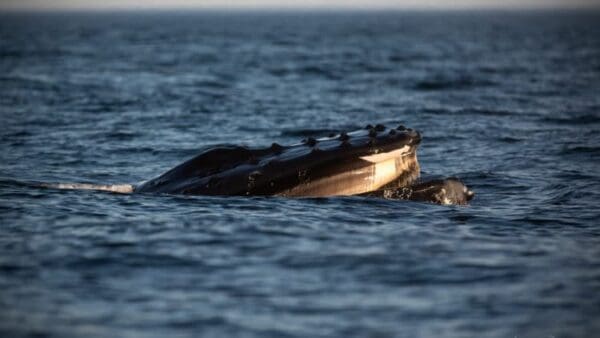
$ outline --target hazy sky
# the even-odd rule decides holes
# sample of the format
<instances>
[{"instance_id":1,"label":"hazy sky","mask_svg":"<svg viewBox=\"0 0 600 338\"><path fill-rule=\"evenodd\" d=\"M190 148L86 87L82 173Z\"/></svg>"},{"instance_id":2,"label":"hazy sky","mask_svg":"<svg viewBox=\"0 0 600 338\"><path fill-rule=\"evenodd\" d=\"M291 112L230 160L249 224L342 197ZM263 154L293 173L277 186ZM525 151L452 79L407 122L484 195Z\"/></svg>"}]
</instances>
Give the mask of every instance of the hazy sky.
<instances>
[{"instance_id":1,"label":"hazy sky","mask_svg":"<svg viewBox=\"0 0 600 338\"><path fill-rule=\"evenodd\" d=\"M0 9L116 9L123 8L132 9L195 8L241 9L280 8L352 8L371 9L386 8L409 9L448 9L479 8L516 8L531 7L536 8L559 7L600 7L600 0L344 0L303 0L299 1L287 0L0 0Z\"/></svg>"}]
</instances>

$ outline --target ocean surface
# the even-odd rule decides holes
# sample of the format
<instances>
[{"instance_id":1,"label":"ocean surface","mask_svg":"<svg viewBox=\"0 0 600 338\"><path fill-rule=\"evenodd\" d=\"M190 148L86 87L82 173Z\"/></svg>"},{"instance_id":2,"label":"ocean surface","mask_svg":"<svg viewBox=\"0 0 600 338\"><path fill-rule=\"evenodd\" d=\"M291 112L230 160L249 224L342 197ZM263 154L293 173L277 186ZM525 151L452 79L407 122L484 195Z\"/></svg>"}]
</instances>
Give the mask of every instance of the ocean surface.
<instances>
[{"instance_id":1,"label":"ocean surface","mask_svg":"<svg viewBox=\"0 0 600 338\"><path fill-rule=\"evenodd\" d=\"M0 14L0 337L446 337L598 337L600 323L600 12L539 12L260 12ZM264 145L297 143L304 137L360 128L368 124L405 125L419 130L424 136L418 154L424 174L459 177L477 193L470 206L462 207L360 197L309 198L168 196L44 189L31 182L136 183L158 175L211 146L222 144Z\"/></svg>"}]
</instances>

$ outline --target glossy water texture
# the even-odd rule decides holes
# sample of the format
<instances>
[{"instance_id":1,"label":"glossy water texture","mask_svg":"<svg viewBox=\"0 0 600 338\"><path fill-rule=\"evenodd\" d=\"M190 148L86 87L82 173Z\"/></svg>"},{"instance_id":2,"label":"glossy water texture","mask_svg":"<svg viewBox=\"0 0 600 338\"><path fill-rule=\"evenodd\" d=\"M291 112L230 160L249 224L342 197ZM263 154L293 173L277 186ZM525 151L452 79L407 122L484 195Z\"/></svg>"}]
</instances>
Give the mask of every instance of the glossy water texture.
<instances>
[{"instance_id":1,"label":"glossy water texture","mask_svg":"<svg viewBox=\"0 0 600 338\"><path fill-rule=\"evenodd\" d=\"M600 332L600 171L600 15L591 13L473 13L259 13L1 15L0 30L0 335L4 337L35 336L64 337L156 337L233 336L256 337L388 336L591 337ZM307 136L324 136L331 131L350 130L372 123L401 123L423 132L419 163L427 174L461 177L477 194L470 207L449 207L412 202L356 197L308 199L123 195L99 192L39 189L27 181L133 183L154 177L211 145L232 143L259 146L294 143Z\"/></svg>"}]
</instances>

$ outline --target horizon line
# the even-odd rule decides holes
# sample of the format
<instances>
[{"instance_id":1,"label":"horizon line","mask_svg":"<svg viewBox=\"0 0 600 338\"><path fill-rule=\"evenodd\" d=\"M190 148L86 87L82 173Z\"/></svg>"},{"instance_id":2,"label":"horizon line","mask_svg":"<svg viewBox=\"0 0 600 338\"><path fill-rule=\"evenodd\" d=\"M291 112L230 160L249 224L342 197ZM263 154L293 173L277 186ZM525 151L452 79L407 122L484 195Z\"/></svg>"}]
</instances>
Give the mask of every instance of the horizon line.
<instances>
[{"instance_id":1,"label":"horizon line","mask_svg":"<svg viewBox=\"0 0 600 338\"><path fill-rule=\"evenodd\" d=\"M442 0L418 1L408 0L404 3L391 4L387 3L363 4L350 1L350 4L339 3L327 4L311 1L302 5L291 3L285 3L271 4L267 0L263 3L239 3L228 5L206 3L202 4L189 2L194 0L177 0L169 3L157 2L141 2L137 0L128 0L80 3L74 2L56 2L54 4L23 1L9 2L0 3L0 12L42 12L119 11L187 11L218 11L222 12L257 11L389 11L451 11L503 10L508 11L531 10L600 10L600 1L588 0L580 0L568 1L554 0L539 2L532 0L514 0L479 2L483 0L470 0L454 1L449 3Z\"/></svg>"},{"instance_id":2,"label":"horizon line","mask_svg":"<svg viewBox=\"0 0 600 338\"><path fill-rule=\"evenodd\" d=\"M600 6L592 5L594 6L537 6L507 7L499 6L495 7L489 6L458 7L454 6L418 7L349 7L342 6L336 7L275 7L271 6L241 7L131 7L78 7L42 8L4 8L0 7L0 13L83 13L122 12L126 13L143 12L151 13L168 12L229 12L233 13L238 12L262 12L266 13L271 12L312 12L316 13L323 12L386 12L384 11L397 12L483 12L501 11L508 12L517 12L521 11L525 12L570 11L582 11L586 10L595 12L600 11Z\"/></svg>"}]
</instances>

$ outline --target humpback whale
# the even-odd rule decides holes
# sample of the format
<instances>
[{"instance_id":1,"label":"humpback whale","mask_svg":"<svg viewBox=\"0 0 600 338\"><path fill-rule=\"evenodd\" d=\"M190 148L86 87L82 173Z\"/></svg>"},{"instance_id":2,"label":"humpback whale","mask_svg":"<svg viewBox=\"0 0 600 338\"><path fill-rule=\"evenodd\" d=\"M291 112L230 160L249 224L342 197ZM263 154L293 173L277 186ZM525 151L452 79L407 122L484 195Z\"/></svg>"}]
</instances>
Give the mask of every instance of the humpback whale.
<instances>
[{"instance_id":1,"label":"humpback whale","mask_svg":"<svg viewBox=\"0 0 600 338\"><path fill-rule=\"evenodd\" d=\"M419 182L420 167L417 159L417 149L421 141L421 133L401 125L393 129L377 123L376 126L369 125L362 129L347 133L332 134L323 138L306 138L301 143L285 146L274 143L268 148L251 148L243 146L222 146L209 149L157 177L136 185L59 184L45 186L57 188L101 190L122 193L155 193L197 195L267 195L289 197L316 197L357 195L431 202L441 204L466 204L474 194L456 178Z\"/></svg>"},{"instance_id":2,"label":"humpback whale","mask_svg":"<svg viewBox=\"0 0 600 338\"><path fill-rule=\"evenodd\" d=\"M159 176L144 183L135 188L135 192L143 192L204 195L265 195L317 197L343 195L355 195L376 190L395 180L400 180L404 185L413 181L419 176L419 167L416 155L416 149L421 140L420 134L412 129L402 128L389 129L381 125L365 129L318 139L308 138L301 143L289 146L282 146L275 143L267 148L252 149L238 146L216 148L208 150Z\"/></svg>"}]
</instances>

